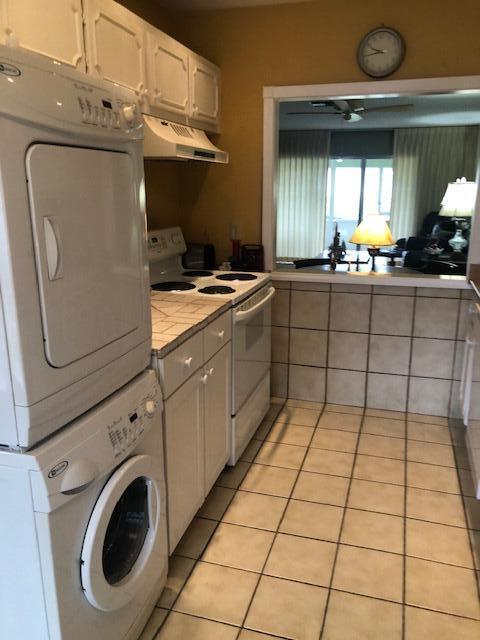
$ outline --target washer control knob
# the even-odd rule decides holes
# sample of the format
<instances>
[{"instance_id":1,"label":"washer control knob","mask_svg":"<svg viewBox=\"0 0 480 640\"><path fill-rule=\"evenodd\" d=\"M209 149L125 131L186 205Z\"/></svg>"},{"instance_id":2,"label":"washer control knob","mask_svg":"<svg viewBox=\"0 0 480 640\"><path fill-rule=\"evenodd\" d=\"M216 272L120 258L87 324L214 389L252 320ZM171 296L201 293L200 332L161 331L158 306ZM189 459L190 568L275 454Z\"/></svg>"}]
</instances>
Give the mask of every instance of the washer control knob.
<instances>
[{"instance_id":1,"label":"washer control knob","mask_svg":"<svg viewBox=\"0 0 480 640\"><path fill-rule=\"evenodd\" d=\"M122 112L126 122L130 124L134 122L136 118L137 110L137 108L135 104L127 104L122 106Z\"/></svg>"},{"instance_id":2,"label":"washer control knob","mask_svg":"<svg viewBox=\"0 0 480 640\"><path fill-rule=\"evenodd\" d=\"M148 399L145 403L145 415L150 418L154 415L156 408L156 404L154 400L150 399Z\"/></svg>"}]
</instances>

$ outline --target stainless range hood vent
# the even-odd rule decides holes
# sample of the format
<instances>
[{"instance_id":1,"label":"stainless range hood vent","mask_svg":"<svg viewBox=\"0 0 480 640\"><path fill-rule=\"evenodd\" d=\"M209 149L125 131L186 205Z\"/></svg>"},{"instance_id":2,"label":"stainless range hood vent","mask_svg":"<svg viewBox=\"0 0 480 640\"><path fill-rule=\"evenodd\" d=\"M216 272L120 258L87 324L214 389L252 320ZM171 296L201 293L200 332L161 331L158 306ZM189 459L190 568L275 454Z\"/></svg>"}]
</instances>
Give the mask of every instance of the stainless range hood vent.
<instances>
[{"instance_id":1,"label":"stainless range hood vent","mask_svg":"<svg viewBox=\"0 0 480 640\"><path fill-rule=\"evenodd\" d=\"M210 141L204 131L144 114L144 157L151 159L195 160L218 163L228 163L228 154L217 147Z\"/></svg>"}]
</instances>

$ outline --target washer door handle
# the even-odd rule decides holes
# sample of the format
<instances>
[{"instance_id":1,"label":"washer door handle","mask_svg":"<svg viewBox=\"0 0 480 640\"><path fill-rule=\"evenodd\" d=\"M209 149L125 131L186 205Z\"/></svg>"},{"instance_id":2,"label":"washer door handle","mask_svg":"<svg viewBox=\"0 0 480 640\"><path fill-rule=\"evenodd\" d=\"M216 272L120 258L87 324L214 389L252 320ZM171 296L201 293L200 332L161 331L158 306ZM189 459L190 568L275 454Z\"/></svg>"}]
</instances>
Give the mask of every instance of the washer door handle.
<instances>
[{"instance_id":1,"label":"washer door handle","mask_svg":"<svg viewBox=\"0 0 480 640\"><path fill-rule=\"evenodd\" d=\"M96 479L98 475L98 468L96 464L90 460L80 459L71 464L62 477L60 488L63 495L73 495L81 492L88 488Z\"/></svg>"}]
</instances>

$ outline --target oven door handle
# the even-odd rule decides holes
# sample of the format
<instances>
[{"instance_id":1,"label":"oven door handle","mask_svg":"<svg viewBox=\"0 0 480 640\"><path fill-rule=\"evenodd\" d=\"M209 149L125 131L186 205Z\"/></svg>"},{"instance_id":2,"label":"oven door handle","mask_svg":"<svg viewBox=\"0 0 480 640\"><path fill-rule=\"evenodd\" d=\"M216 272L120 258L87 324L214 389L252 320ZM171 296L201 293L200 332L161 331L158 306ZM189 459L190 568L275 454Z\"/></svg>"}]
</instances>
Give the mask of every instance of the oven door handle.
<instances>
[{"instance_id":1,"label":"oven door handle","mask_svg":"<svg viewBox=\"0 0 480 640\"><path fill-rule=\"evenodd\" d=\"M246 322L265 306L268 304L273 297L275 293L275 289L271 286L266 296L257 304L251 308L244 311L234 311L233 318L233 324L240 324Z\"/></svg>"}]
</instances>

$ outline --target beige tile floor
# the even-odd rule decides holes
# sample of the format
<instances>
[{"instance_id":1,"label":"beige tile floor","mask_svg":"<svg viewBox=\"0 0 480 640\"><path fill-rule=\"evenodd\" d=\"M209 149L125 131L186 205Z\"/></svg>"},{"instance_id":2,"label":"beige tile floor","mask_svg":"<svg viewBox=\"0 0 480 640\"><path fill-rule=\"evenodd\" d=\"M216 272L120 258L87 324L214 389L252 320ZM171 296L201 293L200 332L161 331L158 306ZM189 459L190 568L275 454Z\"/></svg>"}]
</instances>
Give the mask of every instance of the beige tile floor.
<instances>
[{"instance_id":1,"label":"beige tile floor","mask_svg":"<svg viewBox=\"0 0 480 640\"><path fill-rule=\"evenodd\" d=\"M440 418L287 400L284 406L274 404L236 468L224 471L170 559L168 583L140 640L266 640L274 638L299 640L479 640L480 636L480 503L475 500L464 447L462 427Z\"/></svg>"}]
</instances>

